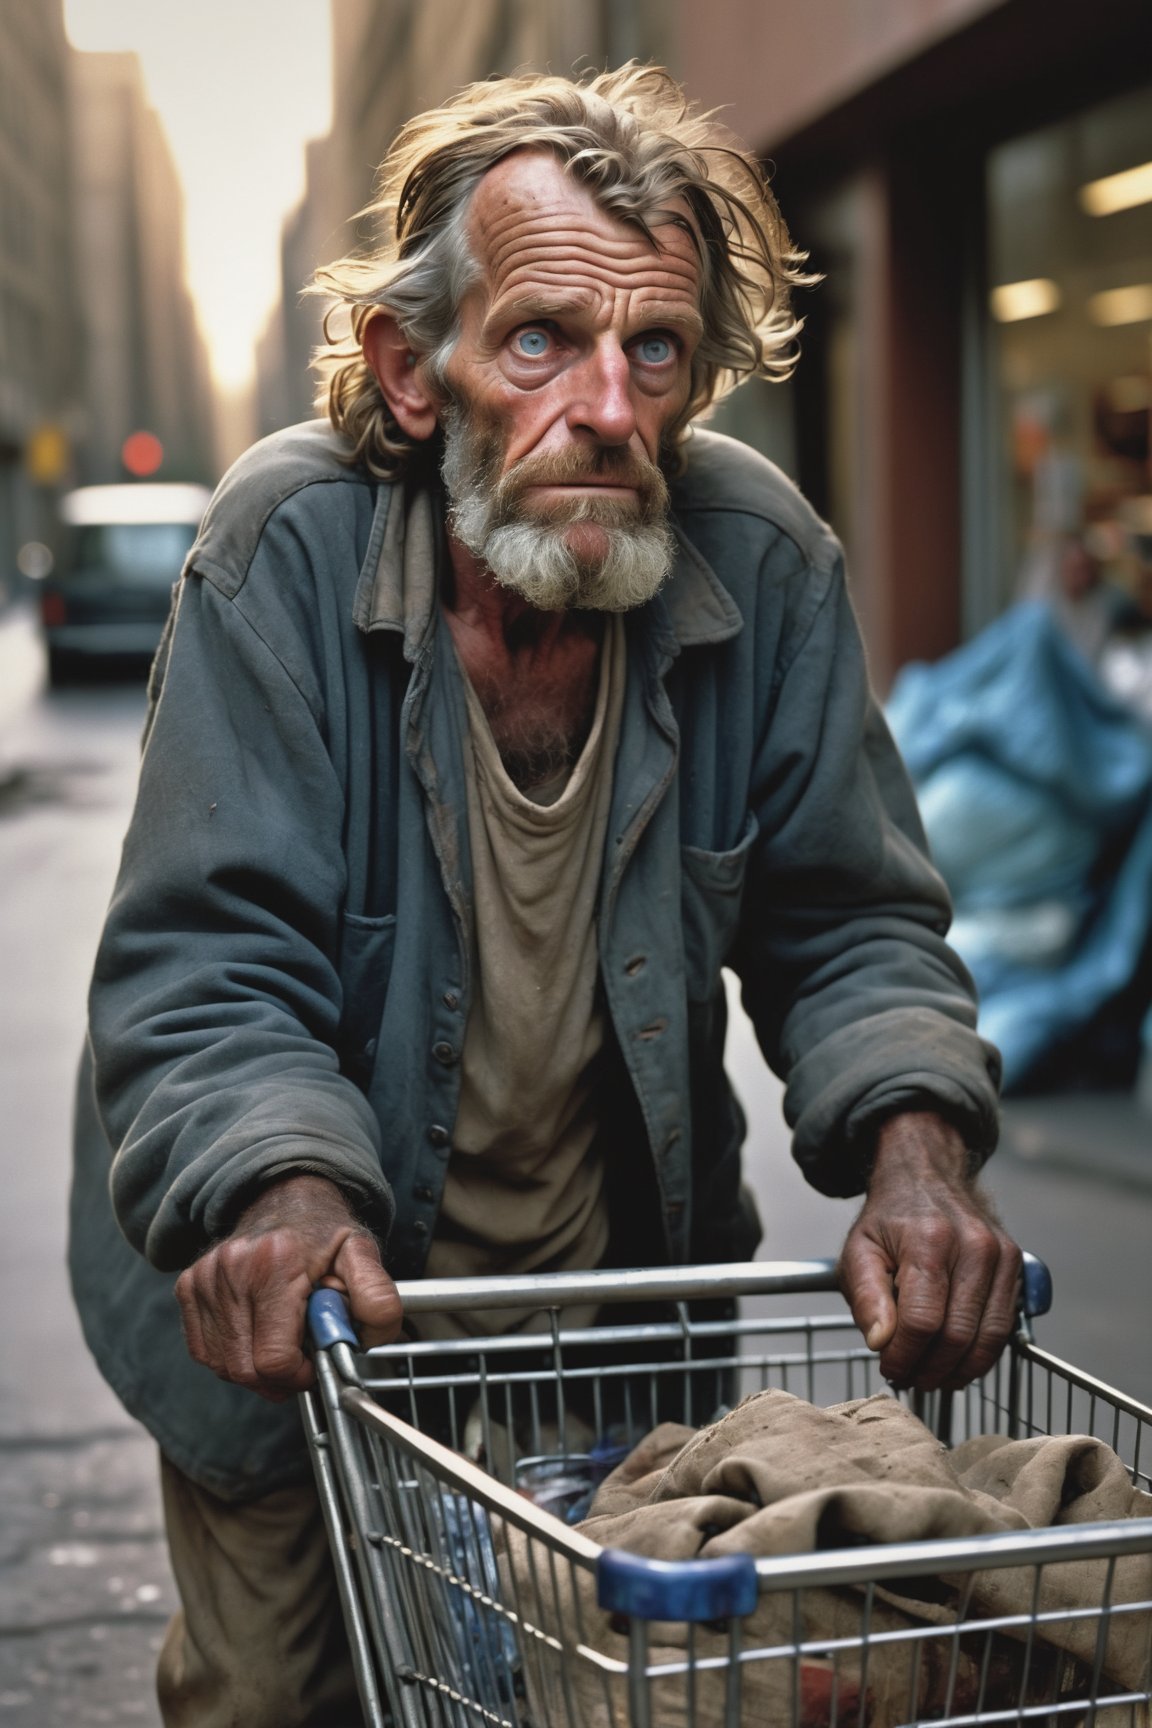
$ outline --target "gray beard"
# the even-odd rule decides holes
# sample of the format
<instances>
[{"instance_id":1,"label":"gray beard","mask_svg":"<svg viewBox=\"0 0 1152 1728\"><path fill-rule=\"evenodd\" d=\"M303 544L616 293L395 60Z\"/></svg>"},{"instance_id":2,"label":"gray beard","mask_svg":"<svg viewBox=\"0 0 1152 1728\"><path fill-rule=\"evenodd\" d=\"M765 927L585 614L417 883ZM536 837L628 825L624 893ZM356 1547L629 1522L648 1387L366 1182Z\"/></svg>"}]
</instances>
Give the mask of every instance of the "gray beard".
<instances>
[{"instance_id":1,"label":"gray beard","mask_svg":"<svg viewBox=\"0 0 1152 1728\"><path fill-rule=\"evenodd\" d=\"M453 408L444 415L444 447L441 470L449 502L449 520L452 533L490 572L499 583L542 611L580 609L622 613L645 603L657 593L671 569L676 543L663 511L655 521L638 519L636 510L617 499L580 498L573 501L562 521L541 522L526 515L514 498L504 507L486 453L484 435L471 427L463 414ZM606 555L592 562L579 559L565 542L568 526L589 520L603 528L608 544Z\"/></svg>"}]
</instances>

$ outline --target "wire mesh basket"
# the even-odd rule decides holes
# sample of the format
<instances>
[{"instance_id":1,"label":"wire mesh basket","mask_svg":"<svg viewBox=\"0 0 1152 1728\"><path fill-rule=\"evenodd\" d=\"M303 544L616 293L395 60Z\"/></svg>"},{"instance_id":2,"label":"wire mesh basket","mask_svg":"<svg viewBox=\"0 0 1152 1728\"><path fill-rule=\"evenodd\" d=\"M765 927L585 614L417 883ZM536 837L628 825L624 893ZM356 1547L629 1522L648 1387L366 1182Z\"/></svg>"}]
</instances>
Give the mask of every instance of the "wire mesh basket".
<instances>
[{"instance_id":1,"label":"wire mesh basket","mask_svg":"<svg viewBox=\"0 0 1152 1728\"><path fill-rule=\"evenodd\" d=\"M834 1264L814 1261L516 1279L494 1297L489 1280L430 1280L401 1288L407 1313L533 1306L538 1331L393 1345L362 1353L333 1291L312 1298L317 1382L302 1404L366 1718L371 1728L491 1724L506 1728L762 1728L887 1728L888 1724L1096 1723L1103 1728L1147 1728L1152 1687L1152 1517L778 1555L663 1561L598 1545L578 1525L597 1483L645 1432L669 1420L698 1428L751 1393L773 1387L823 1407L888 1391L846 1312L774 1314L776 1299L835 1290ZM995 1433L1017 1439L1080 1434L1101 1440L1122 1460L1133 1487L1150 1490L1152 1411L1036 1347L1027 1316L1045 1310L1045 1269L1030 1261L1021 1330L993 1372L961 1393L913 1399L917 1414L949 1444ZM600 1305L596 1326L566 1326L565 1309Z\"/></svg>"}]
</instances>

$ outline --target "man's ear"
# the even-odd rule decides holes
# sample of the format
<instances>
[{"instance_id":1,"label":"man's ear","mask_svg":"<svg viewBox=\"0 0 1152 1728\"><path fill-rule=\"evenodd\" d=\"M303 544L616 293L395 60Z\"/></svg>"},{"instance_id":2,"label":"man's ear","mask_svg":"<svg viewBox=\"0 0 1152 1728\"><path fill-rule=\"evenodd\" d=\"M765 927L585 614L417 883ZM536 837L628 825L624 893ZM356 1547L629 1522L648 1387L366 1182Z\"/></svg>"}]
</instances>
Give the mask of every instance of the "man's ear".
<instances>
[{"instance_id":1,"label":"man's ear","mask_svg":"<svg viewBox=\"0 0 1152 1728\"><path fill-rule=\"evenodd\" d=\"M416 355L407 342L394 316L382 310L373 315L364 327L361 344L365 359L376 378L388 407L402 431L415 441L428 440L438 424L438 407L436 399L423 380Z\"/></svg>"}]
</instances>

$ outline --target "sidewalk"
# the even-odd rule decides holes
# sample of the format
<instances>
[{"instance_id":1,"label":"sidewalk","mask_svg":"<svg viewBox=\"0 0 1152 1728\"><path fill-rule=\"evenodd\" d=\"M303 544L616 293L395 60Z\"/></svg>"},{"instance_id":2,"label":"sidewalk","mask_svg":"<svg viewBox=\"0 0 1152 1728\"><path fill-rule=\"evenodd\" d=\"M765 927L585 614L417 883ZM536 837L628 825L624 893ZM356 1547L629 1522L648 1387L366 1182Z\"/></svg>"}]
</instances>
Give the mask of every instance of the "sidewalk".
<instances>
[{"instance_id":1,"label":"sidewalk","mask_svg":"<svg viewBox=\"0 0 1152 1728\"><path fill-rule=\"evenodd\" d=\"M1135 1091L1121 1092L1052 1094L1009 1100L1003 1105L1001 1155L1033 1164L1066 1170L1094 1181L1147 1194L1152 1192L1152 1114Z\"/></svg>"},{"instance_id":2,"label":"sidewalk","mask_svg":"<svg viewBox=\"0 0 1152 1728\"><path fill-rule=\"evenodd\" d=\"M14 602L0 609L0 788L15 773L16 765L12 758L10 741L11 727L45 680L45 658L33 609L29 603Z\"/></svg>"}]
</instances>

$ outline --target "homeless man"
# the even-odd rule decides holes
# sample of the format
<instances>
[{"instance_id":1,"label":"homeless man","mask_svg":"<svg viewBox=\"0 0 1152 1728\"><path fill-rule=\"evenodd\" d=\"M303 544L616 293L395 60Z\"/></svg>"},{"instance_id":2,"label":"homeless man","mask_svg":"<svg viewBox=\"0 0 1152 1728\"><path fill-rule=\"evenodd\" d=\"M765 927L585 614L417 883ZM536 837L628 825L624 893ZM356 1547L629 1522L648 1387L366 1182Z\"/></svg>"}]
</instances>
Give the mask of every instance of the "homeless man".
<instances>
[{"instance_id":1,"label":"homeless man","mask_svg":"<svg viewBox=\"0 0 1152 1728\"><path fill-rule=\"evenodd\" d=\"M760 170L659 71L635 66L581 82L532 76L481 83L403 129L381 173L379 249L321 273L348 326L328 329L326 419L265 439L224 479L186 566L153 686L139 797L95 970L74 1206L73 1271L90 1340L112 1384L160 1440L169 1536L183 1601L160 1662L167 1722L336 1723L349 1684L314 1497L292 1395L311 1378L301 1337L305 1298L318 1281L341 1285L367 1342L393 1338L402 1320L392 1278L745 1258L759 1227L740 1177L741 1114L723 1076L723 965L735 969L767 1060L785 1077L796 1159L824 1193L867 1196L843 1251L843 1282L856 1320L895 1384L960 1384L989 1368L1011 1327L1018 1258L973 1183L994 1140L996 1055L976 1036L969 980L944 940L949 905L925 854L910 789L872 700L835 540L774 467L692 422L741 377L785 377L795 355L788 289L804 279Z\"/></svg>"}]
</instances>

